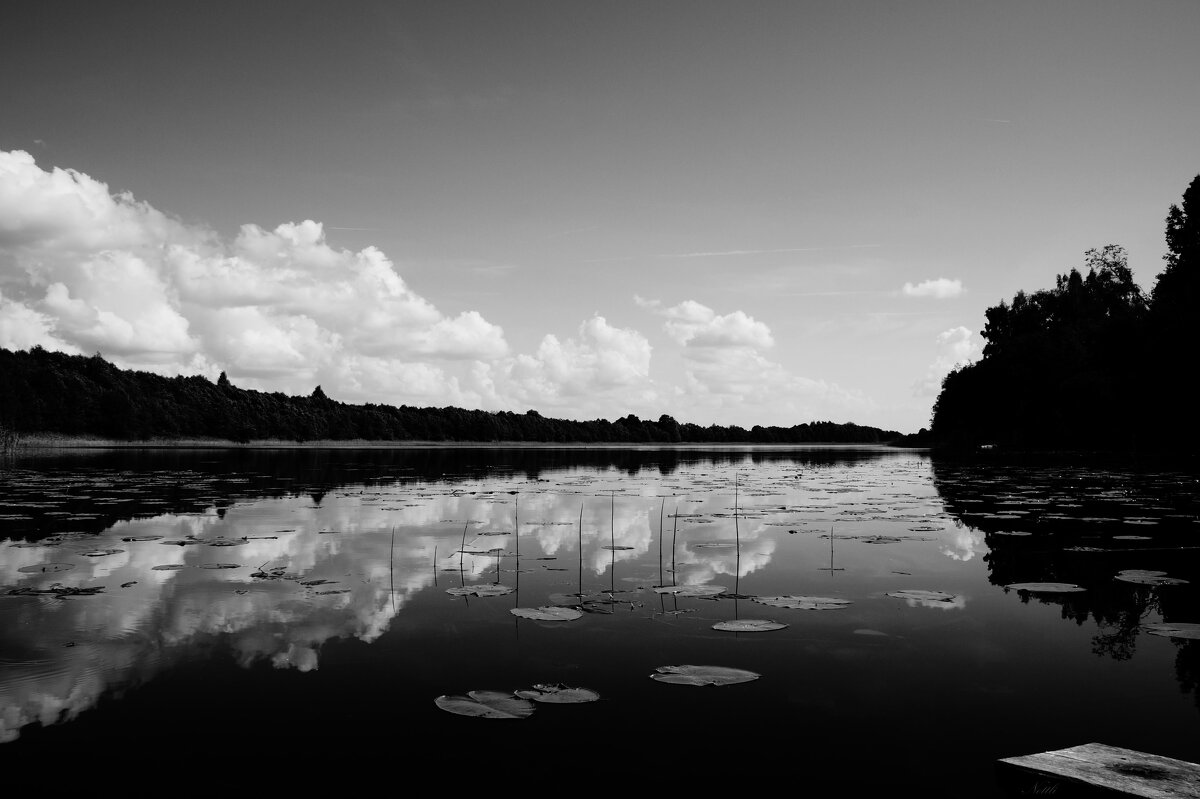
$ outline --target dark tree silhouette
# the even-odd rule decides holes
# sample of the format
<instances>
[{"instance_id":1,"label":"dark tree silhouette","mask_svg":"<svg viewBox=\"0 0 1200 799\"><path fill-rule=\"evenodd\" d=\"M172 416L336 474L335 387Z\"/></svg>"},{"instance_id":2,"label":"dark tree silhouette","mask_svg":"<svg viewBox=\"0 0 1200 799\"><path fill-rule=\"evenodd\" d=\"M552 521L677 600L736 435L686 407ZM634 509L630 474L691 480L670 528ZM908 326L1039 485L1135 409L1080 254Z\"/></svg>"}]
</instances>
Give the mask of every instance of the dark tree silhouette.
<instances>
[{"instance_id":1,"label":"dark tree silhouette","mask_svg":"<svg viewBox=\"0 0 1200 799\"><path fill-rule=\"evenodd\" d=\"M454 408L420 408L371 404L353 405L333 400L317 385L308 397L239 389L223 371L215 384L204 377L167 377L119 369L99 356L73 356L36 347L28 351L0 351L0 443L10 450L23 434L55 433L132 440L155 438L199 438L248 442L252 440L499 441L609 443L808 442L884 443L899 438L900 433L847 423L815 422L788 427L744 428L681 424L665 414L655 422L630 414L616 420L575 421L546 418L533 409L523 414Z\"/></svg>"},{"instance_id":2,"label":"dark tree silhouette","mask_svg":"<svg viewBox=\"0 0 1200 799\"><path fill-rule=\"evenodd\" d=\"M1167 263L1148 300L1133 278L1124 249L1114 244L1085 253L1085 274L1074 268L1056 278L1054 288L1029 293L1019 290L1010 303L1002 301L985 312L983 358L947 375L933 410L931 436L942 447L974 447L984 444L1020 450L1070 449L1146 452L1176 450L1197 444L1196 426L1191 423L1193 401L1187 389L1191 379L1189 365L1200 339L1194 319L1200 279L1200 222L1192 209L1200 209L1200 179L1198 175L1185 192L1181 206L1171 206L1166 225Z\"/></svg>"}]
</instances>

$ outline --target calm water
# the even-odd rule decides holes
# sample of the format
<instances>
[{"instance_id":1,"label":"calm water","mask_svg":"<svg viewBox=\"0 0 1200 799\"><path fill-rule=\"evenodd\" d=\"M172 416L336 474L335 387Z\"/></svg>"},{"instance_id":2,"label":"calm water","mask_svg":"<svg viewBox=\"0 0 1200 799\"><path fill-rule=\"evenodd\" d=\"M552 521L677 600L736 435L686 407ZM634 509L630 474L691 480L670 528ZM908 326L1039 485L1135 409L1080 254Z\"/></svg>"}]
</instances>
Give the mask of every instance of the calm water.
<instances>
[{"instance_id":1,"label":"calm water","mask_svg":"<svg viewBox=\"0 0 1200 799\"><path fill-rule=\"evenodd\" d=\"M274 786L335 787L432 779L447 788L604 791L744 788L783 778L792 789L871 787L934 796L997 796L995 759L1095 741L1200 762L1200 641L1150 634L1145 624L1200 622L1200 505L1195 474L957 464L902 449L549 449L66 451L19 457L0 472L0 763L41 781L66 764L105 779L223 780L235 765ZM585 704L539 704L528 718L496 720L453 715L434 704L438 696L527 689L538 683L587 687L602 698ZM676 685L649 678L668 665L717 665L755 672L753 681L723 686ZM782 594L849 601L825 611L772 606L757 600ZM1153 570L1188 583L1146 585L1113 579L1126 569ZM1033 594L1004 587L1019 582L1072 582L1086 591ZM575 620L519 618L514 608L576 608ZM728 620L778 622L781 629L732 633L712 626ZM937 599L891 596L905 590L942 592ZM720 587L721 594L689 596L688 587ZM456 595L466 586L496 596Z\"/></svg>"}]
</instances>

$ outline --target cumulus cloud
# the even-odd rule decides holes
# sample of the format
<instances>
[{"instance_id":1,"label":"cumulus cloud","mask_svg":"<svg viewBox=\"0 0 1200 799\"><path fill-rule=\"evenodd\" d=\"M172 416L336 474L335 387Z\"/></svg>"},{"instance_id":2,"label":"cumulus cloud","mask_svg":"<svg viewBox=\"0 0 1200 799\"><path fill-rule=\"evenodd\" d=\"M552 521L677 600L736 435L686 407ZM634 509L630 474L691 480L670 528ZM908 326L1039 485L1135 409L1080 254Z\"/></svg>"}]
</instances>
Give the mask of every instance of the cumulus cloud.
<instances>
[{"instance_id":1,"label":"cumulus cloud","mask_svg":"<svg viewBox=\"0 0 1200 799\"><path fill-rule=\"evenodd\" d=\"M794 424L815 419L860 420L875 408L864 396L832 384L794 375L767 356L776 343L769 326L740 309L720 313L690 298L672 306L638 298L638 304L662 318L667 354L683 366L678 386L660 382L651 374L652 343L639 330L614 324L597 312L571 332L546 332L532 351L513 352L501 327L473 309L448 314L408 285L390 258L375 246L353 251L330 245L322 223L309 219L266 227L245 223L233 237L178 219L77 170L39 166L29 153L0 151L0 348L25 349L34 346L76 354L100 353L119 366L172 375L202 374L213 380L223 370L238 387L307 395L317 383L334 399L355 403L449 405L490 410L538 410L546 415L580 419L668 413L702 423Z\"/></svg>"},{"instance_id":2,"label":"cumulus cloud","mask_svg":"<svg viewBox=\"0 0 1200 799\"><path fill-rule=\"evenodd\" d=\"M562 339L553 334L546 334L534 353L520 355L480 367L475 380L498 400L504 397L520 406L554 410L571 408L584 415L592 409L600 416L603 409L619 404L627 407L647 403L655 394L649 375L652 347L646 338L635 329L614 327L602 316L596 314L579 325L576 335Z\"/></svg>"},{"instance_id":3,"label":"cumulus cloud","mask_svg":"<svg viewBox=\"0 0 1200 799\"><path fill-rule=\"evenodd\" d=\"M972 338L972 332L966 327L958 326L939 333L936 338L937 353L934 361L929 367L925 376L914 385L914 394L918 396L936 396L940 391L943 378L957 367L976 361L981 355L981 349Z\"/></svg>"},{"instance_id":4,"label":"cumulus cloud","mask_svg":"<svg viewBox=\"0 0 1200 799\"><path fill-rule=\"evenodd\" d=\"M407 286L388 257L372 246L357 252L334 248L326 240L322 224L312 220L281 224L270 230L246 223L232 241L224 241L211 230L175 219L126 193L112 193L104 183L74 169L42 169L27 152L0 152L0 262L5 276L0 297L0 346L22 349L38 345L71 353L99 351L118 364L170 374L226 372L250 387L307 393L315 382L325 382L339 399L402 402L406 396L463 398L456 372L471 373L465 363L509 356L502 329L472 310L448 316Z\"/></svg>"},{"instance_id":5,"label":"cumulus cloud","mask_svg":"<svg viewBox=\"0 0 1200 799\"><path fill-rule=\"evenodd\" d=\"M912 297L931 297L937 299L944 299L959 296L965 291L961 281L957 279L937 278L938 279L927 280L917 284L906 282L902 289L904 295Z\"/></svg>"},{"instance_id":6,"label":"cumulus cloud","mask_svg":"<svg viewBox=\"0 0 1200 799\"><path fill-rule=\"evenodd\" d=\"M732 411L743 411L739 415L761 420L762 424L790 425L815 420L849 421L852 417L860 419L876 411L874 403L862 394L828 382L792 374L785 367L765 356L775 342L768 326L739 309L723 315L696 301L686 300L668 308L659 301L635 296L635 304L664 318L663 328L669 338L681 346L685 373L685 385L676 389L676 398L714 417L725 417Z\"/></svg>"}]
</instances>

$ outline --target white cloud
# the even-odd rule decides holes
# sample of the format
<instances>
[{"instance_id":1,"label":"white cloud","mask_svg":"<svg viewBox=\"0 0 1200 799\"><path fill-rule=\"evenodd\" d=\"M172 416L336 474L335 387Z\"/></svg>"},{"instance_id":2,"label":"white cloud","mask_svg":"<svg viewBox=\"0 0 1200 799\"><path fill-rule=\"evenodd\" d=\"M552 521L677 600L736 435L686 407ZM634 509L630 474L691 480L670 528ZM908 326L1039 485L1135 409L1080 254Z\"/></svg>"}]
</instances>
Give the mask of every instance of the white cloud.
<instances>
[{"instance_id":1,"label":"white cloud","mask_svg":"<svg viewBox=\"0 0 1200 799\"><path fill-rule=\"evenodd\" d=\"M664 328L670 337L681 345L693 347L735 348L745 346L765 349L774 345L768 326L739 310L725 315L718 315L710 308L690 299L670 308L663 308L659 302L647 300L635 295L635 303L667 318Z\"/></svg>"},{"instance_id":2,"label":"white cloud","mask_svg":"<svg viewBox=\"0 0 1200 799\"><path fill-rule=\"evenodd\" d=\"M545 409L565 408L592 409L597 417L609 408L641 403L653 395L649 374L652 348L647 339L636 330L611 326L604 317L597 314L579 325L576 336L562 340L553 334L545 335L535 353L519 355L479 370L478 383L489 387L497 399L506 396L518 407Z\"/></svg>"},{"instance_id":3,"label":"white cloud","mask_svg":"<svg viewBox=\"0 0 1200 799\"><path fill-rule=\"evenodd\" d=\"M0 291L0 347L16 350L30 348L34 346L53 347L56 343L52 334L52 320L48 316L22 304L8 299ZM79 354L78 350L70 349L71 354Z\"/></svg>"},{"instance_id":4,"label":"white cloud","mask_svg":"<svg viewBox=\"0 0 1200 799\"><path fill-rule=\"evenodd\" d=\"M320 222L285 223L269 230L247 223L233 240L225 243L211 231L172 218L127 194L112 194L105 184L75 170L42 170L27 152L0 152L0 262L6 276L0 307L0 345L22 349L36 344L70 352L99 352L120 365L168 374L227 371L234 380L251 387L307 393L316 381L329 378L332 397L400 403L410 397L461 397L453 372L471 370L455 364L506 357L509 351L502 329L471 310L449 317L407 286L389 259L373 246L354 253L329 246ZM385 370L415 380L384 379ZM336 379L353 390L342 397Z\"/></svg>"},{"instance_id":5,"label":"white cloud","mask_svg":"<svg viewBox=\"0 0 1200 799\"><path fill-rule=\"evenodd\" d=\"M876 411L874 403L860 393L826 382L792 374L782 365L767 358L762 352L773 347L774 339L768 326L738 309L722 316L703 304L689 299L668 308L658 301L635 296L635 304L665 318L663 329L681 347L685 376L685 386L677 390L676 400L691 406L698 422L708 424L702 419L719 419L718 424L730 424L729 416L757 419L761 424L787 426L815 420L845 421L860 420Z\"/></svg>"},{"instance_id":6,"label":"white cloud","mask_svg":"<svg viewBox=\"0 0 1200 799\"><path fill-rule=\"evenodd\" d=\"M912 297L932 297L938 299L944 299L959 296L965 291L961 281L957 279L938 278L931 280L927 280L915 285L909 281L905 283L902 290L904 295Z\"/></svg>"},{"instance_id":7,"label":"white cloud","mask_svg":"<svg viewBox=\"0 0 1200 799\"><path fill-rule=\"evenodd\" d=\"M929 367L925 376L914 385L914 394L918 396L936 396L940 391L943 378L952 371L960 366L973 362L981 356L981 348L972 340L972 333L967 327L959 326L939 333L936 338L937 346L937 354L934 361Z\"/></svg>"},{"instance_id":8,"label":"white cloud","mask_svg":"<svg viewBox=\"0 0 1200 799\"><path fill-rule=\"evenodd\" d=\"M617 326L596 312L569 335L548 331L532 352L513 353L502 328L472 309L448 315L407 284L389 257L374 246L352 251L331 246L319 221L286 222L271 228L245 223L232 239L172 217L79 171L40 167L27 152L0 152L0 346L23 349L36 345L71 353L100 353L119 366L170 375L227 373L236 386L305 395L318 383L331 398L347 402L426 405L521 411L533 408L548 416L582 419L614 418L631 412L650 419L664 413L702 424L794 424L811 420L864 421L878 409L865 396L830 383L794 375L766 355L776 343L768 325L740 309L722 314L692 299L670 306L636 297L638 304L663 318L671 385L651 373L652 343L637 329Z\"/></svg>"}]
</instances>

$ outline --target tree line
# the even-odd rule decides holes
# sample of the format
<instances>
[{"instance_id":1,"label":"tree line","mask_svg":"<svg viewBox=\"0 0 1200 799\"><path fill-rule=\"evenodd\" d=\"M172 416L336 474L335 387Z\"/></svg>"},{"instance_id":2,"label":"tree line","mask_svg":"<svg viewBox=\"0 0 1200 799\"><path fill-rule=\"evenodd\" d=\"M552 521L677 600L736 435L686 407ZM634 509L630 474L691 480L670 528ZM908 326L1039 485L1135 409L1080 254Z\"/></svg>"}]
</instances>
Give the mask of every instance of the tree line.
<instances>
[{"instance_id":1,"label":"tree line","mask_svg":"<svg viewBox=\"0 0 1200 799\"><path fill-rule=\"evenodd\" d=\"M1193 372L1197 364L1200 263L1200 178L1198 174L1166 216L1166 264L1148 295L1133 280L1124 248L1113 244L1086 252L1083 272L1075 268L1057 276L1054 287L1030 293L1019 291L1012 300L987 309L982 359L947 374L933 409L930 434L935 445L950 448L973 448L982 445L1025 451L1058 449L1135 452L1177 452L1193 449L1198 442Z\"/></svg>"},{"instance_id":2,"label":"tree line","mask_svg":"<svg viewBox=\"0 0 1200 799\"><path fill-rule=\"evenodd\" d=\"M118 368L98 354L92 356L72 355L35 346L29 350L0 350L0 430L12 440L26 434L54 434L123 440L176 439L223 439L242 443L254 440L316 441L559 442L590 443L885 443L900 437L898 432L854 424L819 421L787 427L696 425L662 415L656 420L643 420L632 414L610 421L603 419L580 421L547 418L532 410L524 412L470 410L454 407L422 407L343 403L329 398L318 385L308 397L236 388L222 372L216 383L203 376L166 376Z\"/></svg>"}]
</instances>

